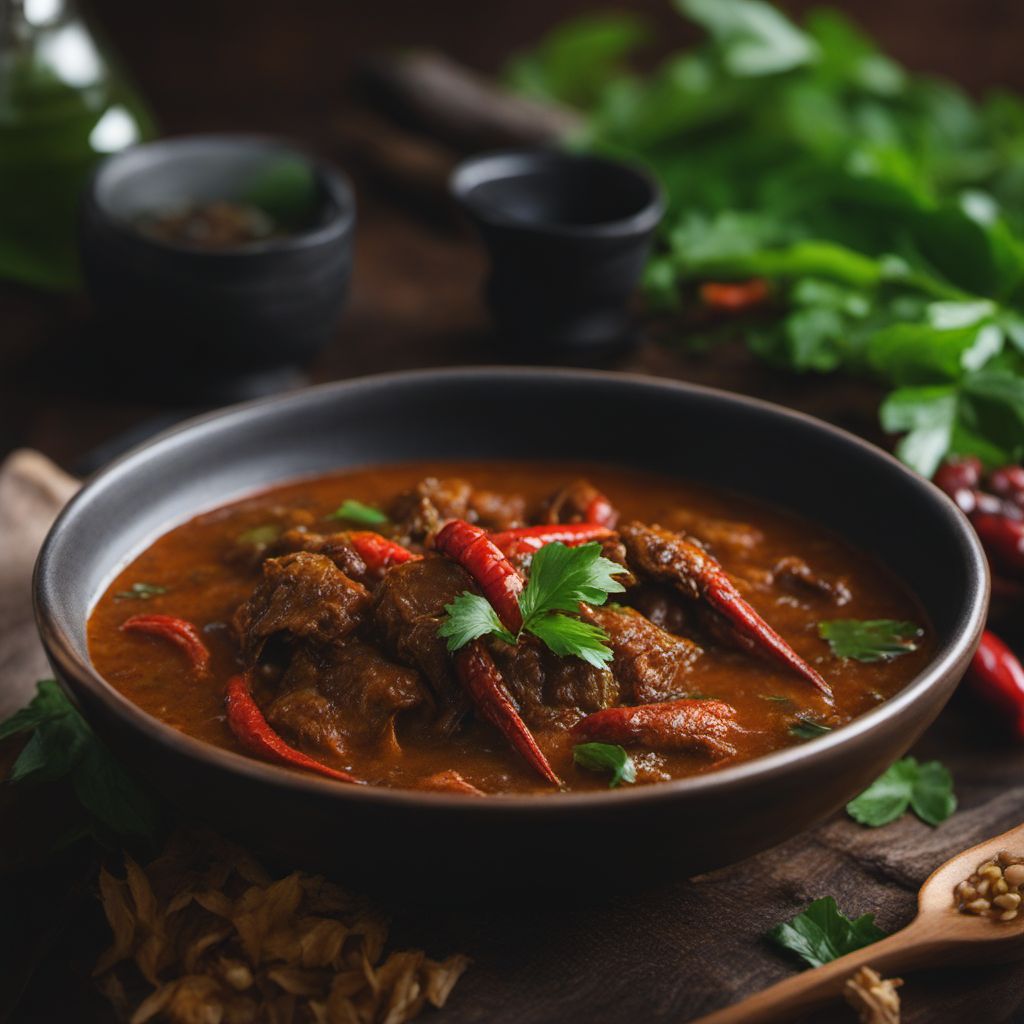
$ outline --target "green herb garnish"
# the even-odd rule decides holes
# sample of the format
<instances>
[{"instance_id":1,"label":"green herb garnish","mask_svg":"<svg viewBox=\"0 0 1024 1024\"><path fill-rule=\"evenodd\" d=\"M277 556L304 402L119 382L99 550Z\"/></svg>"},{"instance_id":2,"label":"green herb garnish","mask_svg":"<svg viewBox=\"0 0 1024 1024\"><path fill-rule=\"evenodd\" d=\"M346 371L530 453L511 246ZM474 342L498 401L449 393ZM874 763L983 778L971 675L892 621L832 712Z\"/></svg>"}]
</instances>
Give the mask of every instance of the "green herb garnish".
<instances>
[{"instance_id":1,"label":"green herb garnish","mask_svg":"<svg viewBox=\"0 0 1024 1024\"><path fill-rule=\"evenodd\" d=\"M116 592L113 597L117 600L130 600L134 599L143 600L148 600L155 596L165 595L168 591L168 588L143 582L137 582L132 584L128 590Z\"/></svg>"},{"instance_id":2,"label":"green herb garnish","mask_svg":"<svg viewBox=\"0 0 1024 1024\"><path fill-rule=\"evenodd\" d=\"M923 821L935 827L948 818L956 809L957 803L950 771L938 761L920 763L912 756L896 762L866 790L846 805L847 814L860 823L874 828L885 825L901 817L909 807Z\"/></svg>"},{"instance_id":3,"label":"green herb garnish","mask_svg":"<svg viewBox=\"0 0 1024 1024\"><path fill-rule=\"evenodd\" d=\"M780 704L788 704L793 703L792 698L782 695L770 695L762 694L761 698L767 701Z\"/></svg>"},{"instance_id":4,"label":"green herb garnish","mask_svg":"<svg viewBox=\"0 0 1024 1024\"><path fill-rule=\"evenodd\" d=\"M325 517L331 520L344 520L370 526L377 526L389 523L387 515L373 507L352 499L347 499L333 512Z\"/></svg>"},{"instance_id":5,"label":"green herb garnish","mask_svg":"<svg viewBox=\"0 0 1024 1024\"><path fill-rule=\"evenodd\" d=\"M53 679L38 683L36 696L29 705L0 724L0 740L24 732L32 733L10 771L9 782L22 784L43 783L69 777L79 803L97 823L121 837L152 837L158 829L158 813L151 799L111 755Z\"/></svg>"},{"instance_id":6,"label":"green herb garnish","mask_svg":"<svg viewBox=\"0 0 1024 1024\"><path fill-rule=\"evenodd\" d=\"M636 778L634 761L622 746L598 742L589 742L575 745L573 749L573 759L575 764L589 771L611 771L612 775L608 787L613 789L623 782L630 784L634 783Z\"/></svg>"},{"instance_id":7,"label":"green herb garnish","mask_svg":"<svg viewBox=\"0 0 1024 1024\"><path fill-rule=\"evenodd\" d=\"M613 577L623 571L620 565L602 556L600 543L591 543L569 548L560 542L544 546L533 556L529 580L518 600L523 619L522 633L534 634L557 654L577 656L598 668L612 660L612 651L605 643L608 635L600 628L563 613L577 613L581 601L601 606L610 593L622 592L626 588ZM439 635L448 639L448 651L456 651L470 641L486 634L492 634L511 644L518 640L501 623L493 608L485 598L466 591L445 608L447 615L439 630Z\"/></svg>"},{"instance_id":8,"label":"green herb garnish","mask_svg":"<svg viewBox=\"0 0 1024 1024\"><path fill-rule=\"evenodd\" d=\"M278 539L281 533L281 526L274 524L265 524L245 531L238 535L236 539L238 543L255 547L263 547L271 544Z\"/></svg>"},{"instance_id":9,"label":"green herb garnish","mask_svg":"<svg viewBox=\"0 0 1024 1024\"><path fill-rule=\"evenodd\" d=\"M1021 144L1024 104L1020 96L1004 91L976 100L955 85L909 71L883 53L835 4L795 22L771 4L749 0L676 0L674 7L703 34L703 41L646 70L640 47L655 33L653 23L634 14L589 16L557 26L530 54L517 56L508 70L513 85L534 97L576 106L583 116L573 147L635 160L657 173L667 192L668 210L644 281L651 303L671 311L687 307L702 282L767 279L774 305L742 324L712 317L676 332L679 344L702 350L740 334L754 353L774 366L800 373L849 372L881 380L891 390L879 413L885 431L903 435L896 451L905 462L928 477L947 454L980 456L990 466L1024 459L1024 148Z\"/></svg>"},{"instance_id":10,"label":"green herb garnish","mask_svg":"<svg viewBox=\"0 0 1024 1024\"><path fill-rule=\"evenodd\" d=\"M874 914L866 914L854 920L847 918L838 908L833 897L824 897L811 903L807 909L790 920L776 926L768 933L768 937L779 946L795 953L811 967L817 967L885 938L887 934L874 924Z\"/></svg>"},{"instance_id":11,"label":"green herb garnish","mask_svg":"<svg viewBox=\"0 0 1024 1024\"><path fill-rule=\"evenodd\" d=\"M882 619L878 620L835 620L819 622L818 627L820 638L827 640L834 655L841 658L849 658L864 662L875 662L889 660L917 649L916 640L923 635L923 629L910 622Z\"/></svg>"},{"instance_id":12,"label":"green herb garnish","mask_svg":"<svg viewBox=\"0 0 1024 1024\"><path fill-rule=\"evenodd\" d=\"M810 740L827 734L832 730L830 726L802 717L796 720L789 728L790 734L803 740Z\"/></svg>"}]
</instances>

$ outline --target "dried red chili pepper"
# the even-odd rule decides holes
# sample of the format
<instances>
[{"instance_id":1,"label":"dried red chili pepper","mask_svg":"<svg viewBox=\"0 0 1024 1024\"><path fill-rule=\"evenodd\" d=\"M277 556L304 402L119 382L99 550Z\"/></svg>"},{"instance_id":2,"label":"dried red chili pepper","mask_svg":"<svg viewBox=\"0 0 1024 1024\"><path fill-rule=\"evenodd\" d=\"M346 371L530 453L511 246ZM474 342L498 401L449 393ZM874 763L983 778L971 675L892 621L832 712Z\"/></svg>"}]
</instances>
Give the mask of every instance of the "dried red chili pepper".
<instances>
[{"instance_id":1,"label":"dried red chili pepper","mask_svg":"<svg viewBox=\"0 0 1024 1024\"><path fill-rule=\"evenodd\" d=\"M455 653L455 664L458 676L481 716L497 728L519 754L546 780L557 786L561 786L561 781L554 771L510 699L500 673L482 641L475 639Z\"/></svg>"},{"instance_id":2,"label":"dried red chili pepper","mask_svg":"<svg viewBox=\"0 0 1024 1024\"><path fill-rule=\"evenodd\" d=\"M169 641L186 655L193 669L201 675L209 670L210 654L197 629L192 623L180 618L159 614L135 615L122 623L120 630L140 633L161 638Z\"/></svg>"},{"instance_id":3,"label":"dried red chili pepper","mask_svg":"<svg viewBox=\"0 0 1024 1024\"><path fill-rule=\"evenodd\" d=\"M996 711L1007 717L1011 730L1017 739L1024 741L1024 667L1010 648L996 634L986 631L982 636L979 647L973 658L967 674L967 680L973 691Z\"/></svg>"},{"instance_id":4,"label":"dried red chili pepper","mask_svg":"<svg viewBox=\"0 0 1024 1024\"><path fill-rule=\"evenodd\" d=\"M740 312L764 303L768 299L770 292L767 282L759 277L745 281L731 282L706 282L700 285L699 292L702 303L710 308L727 312Z\"/></svg>"},{"instance_id":5,"label":"dried red chili pepper","mask_svg":"<svg viewBox=\"0 0 1024 1024\"><path fill-rule=\"evenodd\" d=\"M452 520L435 537L435 547L442 554L459 563L474 579L506 628L516 635L522 627L522 617L518 599L525 586L523 579L490 537L480 528L461 520Z\"/></svg>"},{"instance_id":6,"label":"dried red chili pepper","mask_svg":"<svg viewBox=\"0 0 1024 1024\"><path fill-rule=\"evenodd\" d=\"M1003 515L975 511L970 517L971 521L994 568L1014 576L1024 576L1024 522Z\"/></svg>"},{"instance_id":7,"label":"dried red chili pepper","mask_svg":"<svg viewBox=\"0 0 1024 1024\"><path fill-rule=\"evenodd\" d=\"M372 531L349 531L346 535L349 541L366 564L369 570L375 572L384 571L396 565L422 558L422 556L411 551L400 544Z\"/></svg>"},{"instance_id":8,"label":"dried red chili pepper","mask_svg":"<svg viewBox=\"0 0 1024 1024\"><path fill-rule=\"evenodd\" d=\"M292 747L272 729L252 695L251 678L247 672L233 677L227 682L226 697L227 723L233 735L248 752L261 759L314 772L342 782L360 784L359 780L347 773L327 766Z\"/></svg>"},{"instance_id":9,"label":"dried red chili pepper","mask_svg":"<svg viewBox=\"0 0 1024 1024\"><path fill-rule=\"evenodd\" d=\"M659 751L693 749L719 757L735 753L735 749L728 741L729 734L736 731L735 708L719 700L682 699L674 701L627 707L611 707L589 714L574 725L571 732L575 739L619 744L624 746L637 745Z\"/></svg>"},{"instance_id":10,"label":"dried red chili pepper","mask_svg":"<svg viewBox=\"0 0 1024 1024\"><path fill-rule=\"evenodd\" d=\"M613 530L590 521L581 523L545 525L511 529L491 534L490 540L507 555L512 556L536 551L548 544L559 542L569 546L575 546L612 536Z\"/></svg>"}]
</instances>

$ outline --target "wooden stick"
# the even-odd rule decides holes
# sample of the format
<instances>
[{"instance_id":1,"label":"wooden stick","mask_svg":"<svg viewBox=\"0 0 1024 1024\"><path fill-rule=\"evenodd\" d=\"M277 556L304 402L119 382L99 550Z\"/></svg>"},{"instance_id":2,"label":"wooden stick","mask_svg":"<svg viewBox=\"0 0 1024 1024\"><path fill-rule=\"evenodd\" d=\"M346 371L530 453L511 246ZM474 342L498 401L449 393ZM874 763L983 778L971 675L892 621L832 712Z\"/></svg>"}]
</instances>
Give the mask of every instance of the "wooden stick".
<instances>
[{"instance_id":1,"label":"wooden stick","mask_svg":"<svg viewBox=\"0 0 1024 1024\"><path fill-rule=\"evenodd\" d=\"M579 114L553 104L539 103L511 93L484 77L455 63L441 54L428 51L414 51L396 55L384 55L368 60L357 74L357 81L370 99L405 124L466 151L492 148L557 144L573 133L581 124Z\"/></svg>"}]
</instances>

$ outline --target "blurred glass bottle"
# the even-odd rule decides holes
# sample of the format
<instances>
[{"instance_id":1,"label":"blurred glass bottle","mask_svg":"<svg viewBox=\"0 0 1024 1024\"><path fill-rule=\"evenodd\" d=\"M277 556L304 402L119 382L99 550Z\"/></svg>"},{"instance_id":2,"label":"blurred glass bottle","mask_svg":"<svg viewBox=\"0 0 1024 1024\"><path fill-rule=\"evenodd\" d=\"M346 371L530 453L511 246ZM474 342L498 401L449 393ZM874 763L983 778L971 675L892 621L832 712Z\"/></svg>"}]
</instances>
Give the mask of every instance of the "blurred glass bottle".
<instances>
[{"instance_id":1,"label":"blurred glass bottle","mask_svg":"<svg viewBox=\"0 0 1024 1024\"><path fill-rule=\"evenodd\" d=\"M0 278L14 279L52 288L70 288L77 282L76 221L78 198L89 172L98 159L152 135L152 122L144 106L105 57L71 0L0 0Z\"/></svg>"}]
</instances>

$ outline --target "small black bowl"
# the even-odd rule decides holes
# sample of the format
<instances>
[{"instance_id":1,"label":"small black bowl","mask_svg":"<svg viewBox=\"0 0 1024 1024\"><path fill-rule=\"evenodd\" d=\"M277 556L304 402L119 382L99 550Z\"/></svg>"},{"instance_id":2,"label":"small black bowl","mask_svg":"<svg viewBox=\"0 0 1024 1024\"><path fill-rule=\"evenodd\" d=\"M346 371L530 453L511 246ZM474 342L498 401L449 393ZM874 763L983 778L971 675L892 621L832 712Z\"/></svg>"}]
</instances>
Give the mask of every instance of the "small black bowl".
<instances>
[{"instance_id":1,"label":"small black bowl","mask_svg":"<svg viewBox=\"0 0 1024 1024\"><path fill-rule=\"evenodd\" d=\"M328 343L345 300L352 263L355 204L349 181L334 168L279 139L243 135L210 135L169 139L137 146L105 159L93 175L82 201L80 240L84 277L100 312L103 327L96 339L108 352L159 366L161 376L180 374L191 381L248 375L307 361ZM219 200L247 201L249 193L266 195L273 188L279 203L289 187L294 213L296 190L301 188L301 220L286 225L284 234L216 250L163 241L140 228L143 219L176 207ZM155 342L171 347L166 358L146 357Z\"/></svg>"},{"instance_id":2,"label":"small black bowl","mask_svg":"<svg viewBox=\"0 0 1024 1024\"><path fill-rule=\"evenodd\" d=\"M654 232L664 212L664 198L658 183L642 169L603 158L542 150L492 153L472 158L458 165L451 179L451 191L475 222L490 252L492 267L486 295L503 341L536 355L539 350L586 353L621 347L629 338L628 302L646 262Z\"/></svg>"}]
</instances>

